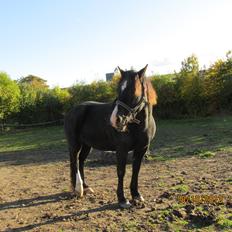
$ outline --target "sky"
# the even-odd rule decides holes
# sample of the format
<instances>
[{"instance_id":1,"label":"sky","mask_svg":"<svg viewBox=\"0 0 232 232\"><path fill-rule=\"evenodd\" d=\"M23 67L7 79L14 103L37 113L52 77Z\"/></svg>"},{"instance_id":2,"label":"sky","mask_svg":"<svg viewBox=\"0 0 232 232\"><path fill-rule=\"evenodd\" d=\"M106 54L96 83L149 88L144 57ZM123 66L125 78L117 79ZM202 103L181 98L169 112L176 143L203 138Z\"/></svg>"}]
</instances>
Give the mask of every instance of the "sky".
<instances>
[{"instance_id":1,"label":"sky","mask_svg":"<svg viewBox=\"0 0 232 232\"><path fill-rule=\"evenodd\" d=\"M138 70L148 64L148 74L162 74L180 70L182 60L193 54L197 55L201 67L210 65L217 59L225 57L227 51L232 50L232 32L231 28L232 22L231 16L232 0L106 0L0 0L0 70L8 73L13 80L31 74L38 76L47 80L50 86L68 87L78 82L90 82L105 79L105 73L113 72L118 65L123 69L133 68Z\"/></svg>"}]
</instances>

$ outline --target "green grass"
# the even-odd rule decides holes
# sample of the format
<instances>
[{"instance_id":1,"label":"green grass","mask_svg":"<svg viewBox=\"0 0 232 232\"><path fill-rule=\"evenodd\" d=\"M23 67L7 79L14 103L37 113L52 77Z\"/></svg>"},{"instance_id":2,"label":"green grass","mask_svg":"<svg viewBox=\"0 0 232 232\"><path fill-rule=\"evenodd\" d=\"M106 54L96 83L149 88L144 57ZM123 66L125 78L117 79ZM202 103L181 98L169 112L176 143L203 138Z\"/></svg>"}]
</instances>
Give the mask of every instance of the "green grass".
<instances>
[{"instance_id":1,"label":"green grass","mask_svg":"<svg viewBox=\"0 0 232 232\"><path fill-rule=\"evenodd\" d=\"M0 152L11 152L20 151L31 150L52 149L50 150L65 149L66 147L66 143L63 128L62 126L52 126L54 127L40 128L36 128L5 133L6 134L0 134Z\"/></svg>"},{"instance_id":2,"label":"green grass","mask_svg":"<svg viewBox=\"0 0 232 232\"><path fill-rule=\"evenodd\" d=\"M173 187L172 188L172 189L177 191L178 192L185 193L189 191L189 187L187 185L181 184L179 184Z\"/></svg>"},{"instance_id":3,"label":"green grass","mask_svg":"<svg viewBox=\"0 0 232 232\"><path fill-rule=\"evenodd\" d=\"M152 159L159 161L165 161L165 160L178 158L186 156L191 156L196 155L201 158L213 158L217 152L232 152L232 116L223 116L221 117L213 117L196 119L174 120L165 120L157 121L157 129L156 136L152 143L151 147Z\"/></svg>"},{"instance_id":4,"label":"green grass","mask_svg":"<svg viewBox=\"0 0 232 232\"><path fill-rule=\"evenodd\" d=\"M219 215L217 219L216 225L222 229L232 229L232 214L227 214L229 215Z\"/></svg>"},{"instance_id":5,"label":"green grass","mask_svg":"<svg viewBox=\"0 0 232 232\"><path fill-rule=\"evenodd\" d=\"M204 152L199 153L199 157L202 158L210 158L215 156L215 152L208 151L204 151Z\"/></svg>"},{"instance_id":6,"label":"green grass","mask_svg":"<svg viewBox=\"0 0 232 232\"><path fill-rule=\"evenodd\" d=\"M232 152L232 116L228 116L224 117L215 117L186 120L163 120L161 121L157 120L157 130L155 138L151 145L152 156L148 156L148 159L160 161L163 161L180 157L196 155L202 158L208 158L213 157L216 152ZM56 150L67 149L63 128L63 126L52 126L54 127L28 129L14 132L8 132L4 134L0 134L0 152L8 152L28 150L36 150L47 149Z\"/></svg>"},{"instance_id":7,"label":"green grass","mask_svg":"<svg viewBox=\"0 0 232 232\"><path fill-rule=\"evenodd\" d=\"M138 231L138 222L134 221L128 221L127 223L123 223L125 224L121 227L123 227L123 231L135 231L133 232Z\"/></svg>"},{"instance_id":8,"label":"green grass","mask_svg":"<svg viewBox=\"0 0 232 232\"><path fill-rule=\"evenodd\" d=\"M227 182L231 184L232 184L232 177L228 178L227 177L226 182Z\"/></svg>"}]
</instances>

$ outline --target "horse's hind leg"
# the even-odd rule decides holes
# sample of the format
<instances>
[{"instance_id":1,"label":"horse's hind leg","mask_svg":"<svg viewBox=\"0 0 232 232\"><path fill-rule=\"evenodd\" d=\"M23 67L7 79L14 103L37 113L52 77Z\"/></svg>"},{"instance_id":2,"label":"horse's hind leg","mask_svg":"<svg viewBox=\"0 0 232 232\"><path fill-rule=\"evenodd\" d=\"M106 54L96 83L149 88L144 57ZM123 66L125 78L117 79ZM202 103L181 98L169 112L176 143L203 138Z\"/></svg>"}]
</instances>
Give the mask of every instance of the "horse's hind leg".
<instances>
[{"instance_id":1,"label":"horse's hind leg","mask_svg":"<svg viewBox=\"0 0 232 232\"><path fill-rule=\"evenodd\" d=\"M71 186L73 192L74 192L81 197L83 196L83 187L82 180L80 174L79 169L77 169L77 158L79 154L81 147L81 145L76 145L69 148L70 162L70 168Z\"/></svg>"},{"instance_id":2,"label":"horse's hind leg","mask_svg":"<svg viewBox=\"0 0 232 232\"><path fill-rule=\"evenodd\" d=\"M81 151L79 155L79 169L81 177L83 181L84 193L89 193L87 192L93 193L92 187L91 189L88 185L87 185L85 181L84 168L84 163L89 153L90 153L91 147L87 146L88 145L83 145Z\"/></svg>"}]
</instances>

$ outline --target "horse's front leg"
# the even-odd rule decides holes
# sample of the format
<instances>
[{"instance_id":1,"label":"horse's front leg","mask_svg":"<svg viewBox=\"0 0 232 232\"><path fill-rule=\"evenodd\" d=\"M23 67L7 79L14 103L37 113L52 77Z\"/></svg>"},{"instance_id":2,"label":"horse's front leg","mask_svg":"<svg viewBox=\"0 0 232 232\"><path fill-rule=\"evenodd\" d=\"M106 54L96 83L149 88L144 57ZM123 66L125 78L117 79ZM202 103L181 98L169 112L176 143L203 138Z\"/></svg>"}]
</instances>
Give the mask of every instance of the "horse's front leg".
<instances>
[{"instance_id":1,"label":"horse's front leg","mask_svg":"<svg viewBox=\"0 0 232 232\"><path fill-rule=\"evenodd\" d=\"M117 194L118 200L120 207L125 208L129 208L131 205L127 199L125 198L124 193L124 188L123 184L126 168L126 164L128 153L129 152L125 151L119 150L121 151L117 151L117 169L118 181Z\"/></svg>"},{"instance_id":2,"label":"horse's front leg","mask_svg":"<svg viewBox=\"0 0 232 232\"><path fill-rule=\"evenodd\" d=\"M147 150L147 147L145 147L141 149L136 149L134 150L134 154L132 168L132 175L130 187L132 198L133 200L144 201L144 199L140 193L139 194L138 187L138 177L141 165L141 164L143 157Z\"/></svg>"}]
</instances>

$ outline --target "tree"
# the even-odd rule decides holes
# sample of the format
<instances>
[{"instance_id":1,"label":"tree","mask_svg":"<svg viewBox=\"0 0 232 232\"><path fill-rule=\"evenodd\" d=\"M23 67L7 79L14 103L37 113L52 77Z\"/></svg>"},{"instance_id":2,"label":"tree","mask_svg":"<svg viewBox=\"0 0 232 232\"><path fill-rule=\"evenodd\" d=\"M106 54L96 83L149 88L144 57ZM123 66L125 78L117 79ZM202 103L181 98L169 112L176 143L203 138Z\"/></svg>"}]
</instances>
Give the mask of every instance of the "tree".
<instances>
[{"instance_id":1,"label":"tree","mask_svg":"<svg viewBox=\"0 0 232 232\"><path fill-rule=\"evenodd\" d=\"M204 85L205 83L205 95L211 107L210 108L210 112L212 113L222 110L220 109L227 110L231 110L232 108L232 59L231 54L229 51L226 56L226 60L220 59L210 66L208 70L206 71Z\"/></svg>"},{"instance_id":2,"label":"tree","mask_svg":"<svg viewBox=\"0 0 232 232\"><path fill-rule=\"evenodd\" d=\"M95 101L108 102L112 101L115 97L115 80L113 81L108 82L100 81L96 82L96 81L90 84L87 84L79 83L75 85L69 90L71 95L71 103L72 105L76 105L82 102L87 101Z\"/></svg>"},{"instance_id":3,"label":"tree","mask_svg":"<svg viewBox=\"0 0 232 232\"><path fill-rule=\"evenodd\" d=\"M68 91L69 90L63 89L58 88L60 87L56 87L48 91L43 93L41 104L36 106L41 109L39 110L43 112L44 112L45 121L50 121L59 120L64 117L63 116L64 112L69 108L69 103L70 95Z\"/></svg>"},{"instance_id":4,"label":"tree","mask_svg":"<svg viewBox=\"0 0 232 232\"><path fill-rule=\"evenodd\" d=\"M182 62L182 66L180 71L177 75L176 85L178 93L179 93L180 100L184 103L185 103L187 115L188 114L195 116L199 115L199 114L203 113L204 107L205 107L205 103L203 97L203 80L200 75L199 72L199 66L198 59L194 54L186 59Z\"/></svg>"},{"instance_id":5,"label":"tree","mask_svg":"<svg viewBox=\"0 0 232 232\"><path fill-rule=\"evenodd\" d=\"M37 76L33 75L29 75L25 77L23 77L20 79L18 80L19 84L27 84L33 87L33 88L40 89L46 89L48 88L47 81Z\"/></svg>"},{"instance_id":6,"label":"tree","mask_svg":"<svg viewBox=\"0 0 232 232\"><path fill-rule=\"evenodd\" d=\"M0 75L0 120L3 122L10 114L15 112L17 111L19 107L19 103L20 91L18 85L17 86L16 82L12 81L7 73L1 72Z\"/></svg>"},{"instance_id":7,"label":"tree","mask_svg":"<svg viewBox=\"0 0 232 232\"><path fill-rule=\"evenodd\" d=\"M175 81L173 78L174 74L166 74L164 75L156 75L152 77L151 76L151 81L157 93L158 99L158 105L154 108L154 112L160 117L165 118L170 118L177 117L181 114L180 105L178 105L178 98L177 93L175 87Z\"/></svg>"}]
</instances>

